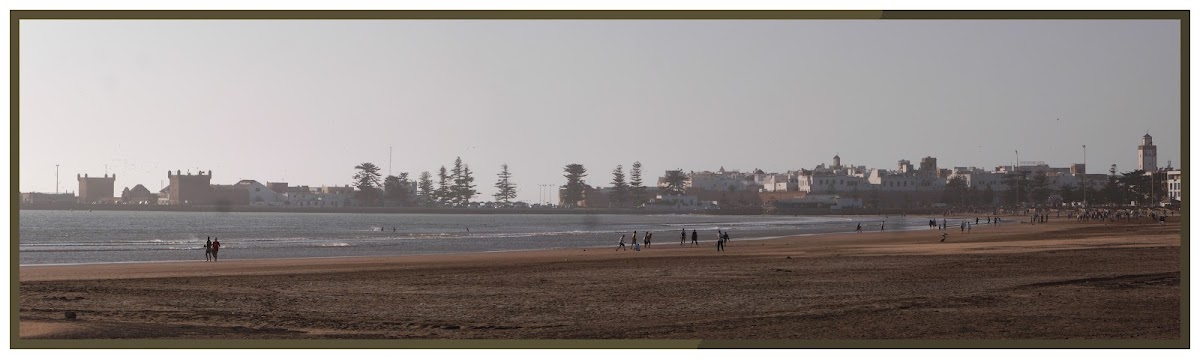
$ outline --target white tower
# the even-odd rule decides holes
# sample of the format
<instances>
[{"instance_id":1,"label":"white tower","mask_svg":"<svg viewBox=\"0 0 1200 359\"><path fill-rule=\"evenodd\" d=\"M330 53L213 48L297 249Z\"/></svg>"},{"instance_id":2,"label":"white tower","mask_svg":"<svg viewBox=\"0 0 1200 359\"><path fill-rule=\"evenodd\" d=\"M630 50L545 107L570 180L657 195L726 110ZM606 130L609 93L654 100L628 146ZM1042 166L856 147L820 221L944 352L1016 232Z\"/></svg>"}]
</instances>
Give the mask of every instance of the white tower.
<instances>
[{"instance_id":1,"label":"white tower","mask_svg":"<svg viewBox=\"0 0 1200 359\"><path fill-rule=\"evenodd\" d=\"M1138 169L1148 172L1155 172L1157 169L1156 154L1156 146L1153 145L1151 136L1147 133L1143 138L1142 144L1138 146Z\"/></svg>"}]
</instances>

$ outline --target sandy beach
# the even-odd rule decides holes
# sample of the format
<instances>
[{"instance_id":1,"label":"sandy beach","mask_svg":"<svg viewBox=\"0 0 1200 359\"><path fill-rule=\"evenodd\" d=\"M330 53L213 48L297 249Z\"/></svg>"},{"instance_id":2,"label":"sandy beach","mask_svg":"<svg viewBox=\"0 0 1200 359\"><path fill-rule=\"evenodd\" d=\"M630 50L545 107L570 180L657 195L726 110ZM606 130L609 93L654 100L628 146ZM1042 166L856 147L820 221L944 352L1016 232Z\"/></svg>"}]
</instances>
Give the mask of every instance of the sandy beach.
<instances>
[{"instance_id":1,"label":"sandy beach","mask_svg":"<svg viewBox=\"0 0 1200 359\"><path fill-rule=\"evenodd\" d=\"M1046 224L978 225L968 236L952 224L947 242L939 243L942 231L879 232L867 224L866 233L802 236L753 241L734 238L724 252L717 253L712 233L702 237L701 246L680 245L677 233L657 233L652 247L636 252L602 248L446 255L294 259L277 259L47 266L20 267L20 338L316 339L343 338L502 339L1180 339L1180 227L1176 217L1170 224L1083 223L1057 218ZM66 311L76 312L78 319L63 319Z\"/></svg>"}]
</instances>

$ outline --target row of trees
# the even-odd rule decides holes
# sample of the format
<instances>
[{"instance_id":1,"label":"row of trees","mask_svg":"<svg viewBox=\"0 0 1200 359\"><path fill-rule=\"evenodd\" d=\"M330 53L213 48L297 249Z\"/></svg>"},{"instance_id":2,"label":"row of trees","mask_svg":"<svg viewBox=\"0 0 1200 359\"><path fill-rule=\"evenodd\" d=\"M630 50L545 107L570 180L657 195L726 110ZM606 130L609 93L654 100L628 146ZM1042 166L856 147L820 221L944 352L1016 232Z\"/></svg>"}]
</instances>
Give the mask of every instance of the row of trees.
<instances>
[{"instance_id":1,"label":"row of trees","mask_svg":"<svg viewBox=\"0 0 1200 359\"><path fill-rule=\"evenodd\" d=\"M647 194L647 188L644 184L642 176L642 166L640 162L634 162L630 170L629 182L626 182L622 164L619 165L612 171L613 179L610 183L612 186L612 192L609 197L610 207L622 208L627 207L639 207L650 201L650 199Z\"/></svg>"},{"instance_id":2,"label":"row of trees","mask_svg":"<svg viewBox=\"0 0 1200 359\"><path fill-rule=\"evenodd\" d=\"M357 171L353 177L359 202L365 206L387 205L432 207L437 206L464 206L470 203L473 197L479 194L476 190L475 179L469 165L463 163L461 157L457 157L449 170L444 165L439 168L435 185L434 175L427 171L422 172L416 182L415 192L407 171L395 176L390 175L383 179L381 189L379 167L369 162L354 167ZM493 196L497 202L508 203L517 197L516 184L511 181L512 176L507 164L503 164L496 183L497 192Z\"/></svg>"},{"instance_id":3,"label":"row of trees","mask_svg":"<svg viewBox=\"0 0 1200 359\"><path fill-rule=\"evenodd\" d=\"M1161 182L1154 179L1141 169L1109 177L1102 187L1087 181L1079 186L1064 184L1053 189L1050 177L1043 172L1030 173L1025 171L1009 174L1002 180L1008 189L999 194L988 185L982 188L968 187L964 179L960 177L953 178L948 181L943 194L943 202L953 205L991 206L995 204L1008 205L1019 202L1033 204L1048 204L1053 196L1057 195L1065 203L1084 202L1097 205L1108 204L1126 204L1132 202L1139 204L1151 204L1165 194L1165 188L1161 187ZM1156 183L1160 184L1158 188L1152 187Z\"/></svg>"},{"instance_id":4,"label":"row of trees","mask_svg":"<svg viewBox=\"0 0 1200 359\"><path fill-rule=\"evenodd\" d=\"M611 191L609 195L609 206L618 208L639 207L649 202L651 197L643 178L642 166L641 162L634 162L629 171L628 182L623 165L619 165L612 170ZM566 182L562 189L560 197L561 203L568 204L574 204L584 199L584 194L587 187L584 178L588 175L585 167L581 164L574 163L564 166ZM682 170L667 171L665 187L659 189L662 194L680 194L684 193L687 177Z\"/></svg>"},{"instance_id":5,"label":"row of trees","mask_svg":"<svg viewBox=\"0 0 1200 359\"><path fill-rule=\"evenodd\" d=\"M612 172L612 191L609 197L609 207L638 207L648 202L649 198L642 174L642 163L634 162L629 173L629 178L627 182L623 166L619 164ZM581 164L573 163L564 167L566 182L560 195L560 201L564 204L574 204L584 199L584 193L587 186L584 179L588 174L585 167Z\"/></svg>"}]
</instances>

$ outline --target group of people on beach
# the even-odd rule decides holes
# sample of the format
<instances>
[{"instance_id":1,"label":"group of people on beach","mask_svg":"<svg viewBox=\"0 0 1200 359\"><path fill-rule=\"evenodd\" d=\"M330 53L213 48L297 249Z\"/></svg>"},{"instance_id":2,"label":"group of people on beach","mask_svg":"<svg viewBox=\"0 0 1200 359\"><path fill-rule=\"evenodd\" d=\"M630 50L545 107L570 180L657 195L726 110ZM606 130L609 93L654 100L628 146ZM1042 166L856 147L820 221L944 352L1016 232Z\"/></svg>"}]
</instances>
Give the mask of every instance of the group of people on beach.
<instances>
[{"instance_id":1,"label":"group of people on beach","mask_svg":"<svg viewBox=\"0 0 1200 359\"><path fill-rule=\"evenodd\" d=\"M218 252L221 246L221 245L218 239L210 236L206 242L204 247L205 249L206 261L217 261Z\"/></svg>"},{"instance_id":2,"label":"group of people on beach","mask_svg":"<svg viewBox=\"0 0 1200 359\"><path fill-rule=\"evenodd\" d=\"M652 238L652 233L646 232L644 237L642 240L643 245L639 245L638 238L638 232L634 231L632 236L632 240L631 247L636 251L640 251L642 246L644 246L648 248L651 244ZM626 250L626 246L625 241L626 236L623 234L621 237L617 250Z\"/></svg>"},{"instance_id":3,"label":"group of people on beach","mask_svg":"<svg viewBox=\"0 0 1200 359\"><path fill-rule=\"evenodd\" d=\"M1072 212L1067 212L1068 219L1073 218L1078 222L1089 222L1093 221L1102 222L1115 222L1119 220L1124 220L1129 224L1147 217L1151 222L1155 222L1165 226L1168 215L1174 215L1175 213L1164 210L1140 209L1085 209L1078 213Z\"/></svg>"},{"instance_id":4,"label":"group of people on beach","mask_svg":"<svg viewBox=\"0 0 1200 359\"><path fill-rule=\"evenodd\" d=\"M651 239L653 234L649 232L645 232L645 236L642 240L643 245L639 246L639 242L638 232L634 231L632 235L632 242L628 247L626 244L626 235L622 234L617 247L615 250L622 251L631 248L636 251L640 251L643 246L648 249L652 243ZM727 230L723 232L718 229L717 251L724 251L727 243L730 238ZM688 237L688 233L685 228L680 231L681 245L686 243ZM697 230L691 231L691 243L699 246Z\"/></svg>"},{"instance_id":5,"label":"group of people on beach","mask_svg":"<svg viewBox=\"0 0 1200 359\"><path fill-rule=\"evenodd\" d=\"M858 233L862 233L863 231L862 223L861 222L857 224L855 232ZM885 227L886 221L881 221L880 228L881 232L885 230Z\"/></svg>"}]
</instances>

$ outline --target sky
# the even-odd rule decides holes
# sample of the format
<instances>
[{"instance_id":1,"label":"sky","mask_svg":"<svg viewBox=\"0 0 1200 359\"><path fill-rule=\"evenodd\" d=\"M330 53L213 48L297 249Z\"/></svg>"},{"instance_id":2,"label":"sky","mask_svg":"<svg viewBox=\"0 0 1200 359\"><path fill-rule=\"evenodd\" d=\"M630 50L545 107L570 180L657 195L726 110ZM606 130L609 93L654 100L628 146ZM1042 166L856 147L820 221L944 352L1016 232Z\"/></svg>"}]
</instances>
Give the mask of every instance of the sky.
<instances>
[{"instance_id":1,"label":"sky","mask_svg":"<svg viewBox=\"0 0 1200 359\"><path fill-rule=\"evenodd\" d=\"M608 186L614 167L641 161L649 186L667 169L782 172L829 163L837 153L845 164L894 170L898 160L937 156L939 167L1009 165L1019 150L1021 161L1044 161L1055 167L1082 162L1087 144L1088 173L1134 170L1142 134L1153 134L1161 167L1169 160L1181 168L1180 24L1171 20L485 20L22 20L20 24L19 190L53 192L59 164L59 191L77 191L76 174L117 173L116 191L141 183L154 192L167 182L166 171L212 170L215 185L247 179L315 186L350 184L357 164L372 161L387 174L436 172L460 156L475 174L479 200L490 200L501 164L508 163L521 200L539 201L539 184L564 184L563 166L578 162L588 169L587 183Z\"/></svg>"}]
</instances>

